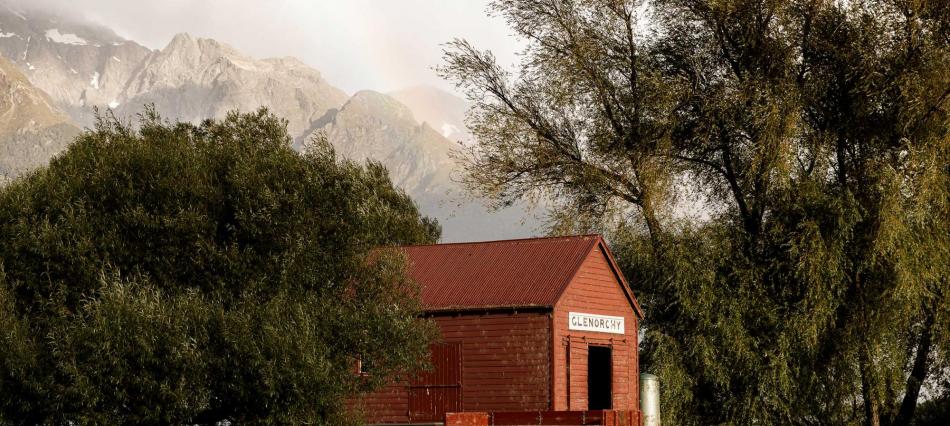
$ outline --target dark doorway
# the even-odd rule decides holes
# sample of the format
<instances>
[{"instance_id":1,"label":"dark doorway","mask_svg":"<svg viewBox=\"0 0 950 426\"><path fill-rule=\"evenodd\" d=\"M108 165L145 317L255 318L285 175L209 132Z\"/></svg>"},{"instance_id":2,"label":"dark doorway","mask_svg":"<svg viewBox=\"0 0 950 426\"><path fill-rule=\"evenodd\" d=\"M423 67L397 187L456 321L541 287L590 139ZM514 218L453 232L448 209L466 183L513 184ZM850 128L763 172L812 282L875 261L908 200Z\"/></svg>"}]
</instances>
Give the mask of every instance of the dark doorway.
<instances>
[{"instance_id":1,"label":"dark doorway","mask_svg":"<svg viewBox=\"0 0 950 426\"><path fill-rule=\"evenodd\" d=\"M590 346L588 354L588 396L589 410L603 410L612 408L612 383L611 348L602 346Z\"/></svg>"}]
</instances>

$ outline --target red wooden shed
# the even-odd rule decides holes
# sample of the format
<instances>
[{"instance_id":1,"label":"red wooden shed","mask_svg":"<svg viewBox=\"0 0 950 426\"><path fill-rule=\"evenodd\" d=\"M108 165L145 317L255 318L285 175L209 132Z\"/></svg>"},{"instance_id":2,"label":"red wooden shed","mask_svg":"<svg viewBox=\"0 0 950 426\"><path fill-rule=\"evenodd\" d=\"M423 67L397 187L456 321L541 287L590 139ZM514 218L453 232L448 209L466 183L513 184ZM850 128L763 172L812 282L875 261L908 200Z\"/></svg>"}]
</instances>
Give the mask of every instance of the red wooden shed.
<instances>
[{"instance_id":1,"label":"red wooden shed","mask_svg":"<svg viewBox=\"0 0 950 426\"><path fill-rule=\"evenodd\" d=\"M641 309L603 239L598 235L574 236L403 247L409 259L409 274L421 284L424 313L440 326L442 340L432 348L433 370L363 397L355 404L366 414L369 423L407 423L440 421L446 412L477 411L487 412L596 410L605 409L638 411L638 323L642 316Z\"/></svg>"}]
</instances>

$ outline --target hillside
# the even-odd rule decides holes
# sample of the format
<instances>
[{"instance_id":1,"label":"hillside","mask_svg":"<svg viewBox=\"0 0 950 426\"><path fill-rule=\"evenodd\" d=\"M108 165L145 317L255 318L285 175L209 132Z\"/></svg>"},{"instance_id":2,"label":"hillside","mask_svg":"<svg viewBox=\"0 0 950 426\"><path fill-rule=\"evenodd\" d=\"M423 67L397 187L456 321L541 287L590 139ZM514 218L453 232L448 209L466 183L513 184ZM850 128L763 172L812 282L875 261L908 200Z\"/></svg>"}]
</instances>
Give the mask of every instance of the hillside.
<instances>
[{"instance_id":1,"label":"hillside","mask_svg":"<svg viewBox=\"0 0 950 426\"><path fill-rule=\"evenodd\" d=\"M22 173L43 165L53 156L63 150L79 132L79 128L63 113L55 109L50 98L30 83L24 74L4 58L0 57L0 183Z\"/></svg>"}]
</instances>

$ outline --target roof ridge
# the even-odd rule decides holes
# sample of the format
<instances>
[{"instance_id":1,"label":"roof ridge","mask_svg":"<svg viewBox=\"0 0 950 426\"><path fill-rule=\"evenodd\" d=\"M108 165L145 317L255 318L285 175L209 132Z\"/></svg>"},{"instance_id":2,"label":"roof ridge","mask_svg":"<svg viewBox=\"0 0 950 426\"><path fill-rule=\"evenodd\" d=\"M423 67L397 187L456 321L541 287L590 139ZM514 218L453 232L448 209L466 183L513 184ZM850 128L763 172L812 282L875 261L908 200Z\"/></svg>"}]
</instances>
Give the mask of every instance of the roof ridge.
<instances>
[{"instance_id":1,"label":"roof ridge","mask_svg":"<svg viewBox=\"0 0 950 426\"><path fill-rule=\"evenodd\" d=\"M423 247L436 246L463 245L479 245L484 244L507 243L525 242L560 239L578 239L590 237L597 238L602 238L601 234L593 233L588 234L579 234L571 235L551 236L533 237L496 240L471 241L463 242L440 243L422 244L395 246L393 247L400 248Z\"/></svg>"}]
</instances>

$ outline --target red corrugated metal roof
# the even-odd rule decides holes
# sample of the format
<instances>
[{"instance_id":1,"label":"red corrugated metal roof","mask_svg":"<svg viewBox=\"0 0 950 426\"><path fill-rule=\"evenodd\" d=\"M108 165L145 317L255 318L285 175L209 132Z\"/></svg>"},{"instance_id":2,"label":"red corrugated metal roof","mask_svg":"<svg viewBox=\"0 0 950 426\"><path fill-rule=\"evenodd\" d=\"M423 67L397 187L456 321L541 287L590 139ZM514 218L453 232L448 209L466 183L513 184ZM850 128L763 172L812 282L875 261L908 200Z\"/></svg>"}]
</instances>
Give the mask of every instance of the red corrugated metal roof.
<instances>
[{"instance_id":1,"label":"red corrugated metal roof","mask_svg":"<svg viewBox=\"0 0 950 426\"><path fill-rule=\"evenodd\" d=\"M553 307L590 251L602 240L598 235L576 236L414 246L403 247L409 259L409 275L422 285L421 295L424 308L430 311L481 308L520 307Z\"/></svg>"}]
</instances>

